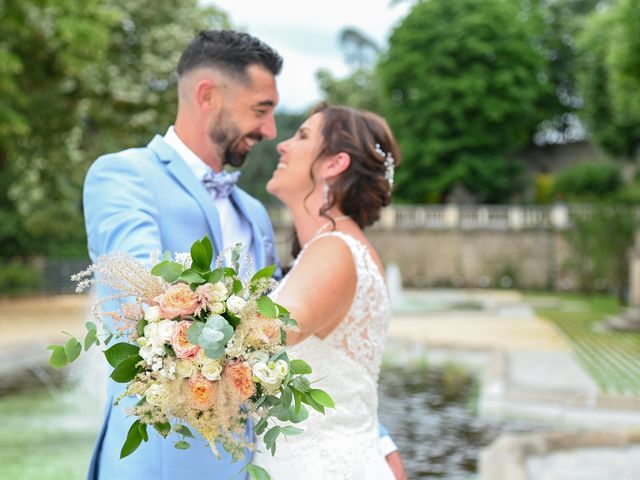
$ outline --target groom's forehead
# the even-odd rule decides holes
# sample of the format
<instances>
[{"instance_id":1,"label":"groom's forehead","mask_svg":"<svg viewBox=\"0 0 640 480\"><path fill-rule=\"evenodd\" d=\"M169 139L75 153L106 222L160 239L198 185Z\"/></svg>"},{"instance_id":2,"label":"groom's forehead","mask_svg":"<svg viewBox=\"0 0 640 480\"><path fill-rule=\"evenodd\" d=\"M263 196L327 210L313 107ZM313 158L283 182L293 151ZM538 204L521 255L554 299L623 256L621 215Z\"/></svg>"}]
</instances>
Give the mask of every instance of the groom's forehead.
<instances>
[{"instance_id":1,"label":"groom's forehead","mask_svg":"<svg viewBox=\"0 0 640 480\"><path fill-rule=\"evenodd\" d=\"M246 85L242 85L238 92L239 95L246 95L249 102L257 106L268 107L275 107L279 100L279 95L275 76L269 71L257 65L252 65L247 68L247 73L249 80Z\"/></svg>"}]
</instances>

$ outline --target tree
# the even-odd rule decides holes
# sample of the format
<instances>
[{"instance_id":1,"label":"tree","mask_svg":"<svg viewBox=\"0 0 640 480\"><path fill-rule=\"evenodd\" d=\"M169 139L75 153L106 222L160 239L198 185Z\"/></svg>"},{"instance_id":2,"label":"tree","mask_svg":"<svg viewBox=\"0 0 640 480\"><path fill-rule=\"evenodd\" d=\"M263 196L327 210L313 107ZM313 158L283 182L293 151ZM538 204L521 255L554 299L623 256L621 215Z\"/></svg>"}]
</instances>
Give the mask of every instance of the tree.
<instances>
[{"instance_id":1,"label":"tree","mask_svg":"<svg viewBox=\"0 0 640 480\"><path fill-rule=\"evenodd\" d=\"M379 68L385 92L392 99L386 115L399 140L404 154L404 163L397 171L397 197L411 202L442 201L455 184L461 184L484 202L508 201L519 188L520 164L508 159L509 154L528 143L544 115L539 106L553 88L547 80L548 63L540 49L533 45L532 39L540 33L539 19L532 15L526 18L521 17L514 2L502 0L432 0L416 2L408 16L395 28L390 38L390 47Z\"/></svg>"},{"instance_id":2,"label":"tree","mask_svg":"<svg viewBox=\"0 0 640 480\"><path fill-rule=\"evenodd\" d=\"M17 227L10 231L0 230L0 242L11 241L21 245L21 254L33 252L60 254L65 247L75 244L75 254L84 251L84 231L81 212L81 185L86 169L99 154L146 143L154 133L160 133L173 119L176 100L174 69L178 56L197 30L227 26L226 17L211 7L203 7L195 0L182 1L174 0L88 0L80 3L70 0L7 0L1 5L0 53L0 175L11 177L0 185L0 214L16 215Z\"/></svg>"},{"instance_id":3,"label":"tree","mask_svg":"<svg viewBox=\"0 0 640 480\"><path fill-rule=\"evenodd\" d=\"M577 74L584 102L581 114L595 143L614 156L632 158L640 145L640 97L638 93L640 86L640 62L639 55L640 34L637 28L640 12L639 5L631 0L622 0L613 7L593 15L579 38L580 55Z\"/></svg>"},{"instance_id":4,"label":"tree","mask_svg":"<svg viewBox=\"0 0 640 480\"><path fill-rule=\"evenodd\" d=\"M377 60L380 53L380 49L376 43L365 34L359 30L353 27L346 27L341 30L339 37L339 42L344 53L347 63L354 66L358 70L365 69Z\"/></svg>"}]
</instances>

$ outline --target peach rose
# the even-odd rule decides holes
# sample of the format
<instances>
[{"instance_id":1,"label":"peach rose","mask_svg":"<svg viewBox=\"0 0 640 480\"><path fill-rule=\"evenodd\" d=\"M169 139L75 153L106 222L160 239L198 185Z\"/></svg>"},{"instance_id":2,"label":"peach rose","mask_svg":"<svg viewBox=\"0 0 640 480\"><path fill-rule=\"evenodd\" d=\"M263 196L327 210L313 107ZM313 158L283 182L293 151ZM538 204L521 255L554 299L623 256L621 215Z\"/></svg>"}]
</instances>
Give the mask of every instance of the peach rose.
<instances>
[{"instance_id":1,"label":"peach rose","mask_svg":"<svg viewBox=\"0 0 640 480\"><path fill-rule=\"evenodd\" d=\"M217 383L208 380L201 375L197 375L188 381L190 397L189 398L191 407L200 410L205 410L213 406L215 400L215 396L217 392Z\"/></svg>"},{"instance_id":2,"label":"peach rose","mask_svg":"<svg viewBox=\"0 0 640 480\"><path fill-rule=\"evenodd\" d=\"M154 299L158 304L160 308L162 318L172 319L179 316L181 317L193 314L198 305L198 301L196 295L187 284L179 283L169 287L166 292L158 296Z\"/></svg>"},{"instance_id":3,"label":"peach rose","mask_svg":"<svg viewBox=\"0 0 640 480\"><path fill-rule=\"evenodd\" d=\"M242 400L246 400L256 393L255 385L252 379L252 372L250 367L247 363L238 361L227 365L224 370L223 376L230 379Z\"/></svg>"},{"instance_id":4,"label":"peach rose","mask_svg":"<svg viewBox=\"0 0 640 480\"><path fill-rule=\"evenodd\" d=\"M201 348L197 345L192 344L187 340L186 330L191 326L192 322L188 321L181 321L177 323L170 341L177 358L190 358L196 356Z\"/></svg>"}]
</instances>

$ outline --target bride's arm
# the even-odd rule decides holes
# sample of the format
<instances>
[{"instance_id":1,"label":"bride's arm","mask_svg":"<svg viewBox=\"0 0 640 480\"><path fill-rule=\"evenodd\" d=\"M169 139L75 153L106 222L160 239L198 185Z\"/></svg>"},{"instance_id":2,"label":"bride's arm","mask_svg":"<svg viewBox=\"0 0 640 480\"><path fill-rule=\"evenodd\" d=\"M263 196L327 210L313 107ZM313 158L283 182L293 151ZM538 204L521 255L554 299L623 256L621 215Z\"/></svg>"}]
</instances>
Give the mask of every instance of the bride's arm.
<instances>
[{"instance_id":1,"label":"bride's arm","mask_svg":"<svg viewBox=\"0 0 640 480\"><path fill-rule=\"evenodd\" d=\"M289 310L292 316L298 323L298 330L287 331L287 344L292 345L300 342L309 336L318 333L322 336L332 330L347 313L353 300L356 284L356 270L351 252L343 240L332 236L327 236L316 240L308 246L294 268L289 272L287 281L278 296L277 301Z\"/></svg>"}]
</instances>

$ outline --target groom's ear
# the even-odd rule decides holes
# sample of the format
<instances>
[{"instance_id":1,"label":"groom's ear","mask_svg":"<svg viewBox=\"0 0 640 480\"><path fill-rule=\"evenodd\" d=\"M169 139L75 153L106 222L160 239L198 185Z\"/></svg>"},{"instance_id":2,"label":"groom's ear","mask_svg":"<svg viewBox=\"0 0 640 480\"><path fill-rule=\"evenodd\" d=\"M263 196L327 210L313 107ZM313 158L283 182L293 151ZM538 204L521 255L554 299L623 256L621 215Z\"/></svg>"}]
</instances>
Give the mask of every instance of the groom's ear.
<instances>
[{"instance_id":1,"label":"groom's ear","mask_svg":"<svg viewBox=\"0 0 640 480\"><path fill-rule=\"evenodd\" d=\"M334 155L328 159L325 164L325 173L324 177L329 178L336 177L340 175L349 168L351 162L351 158L346 152L341 152L335 155Z\"/></svg>"},{"instance_id":2,"label":"groom's ear","mask_svg":"<svg viewBox=\"0 0 640 480\"><path fill-rule=\"evenodd\" d=\"M198 107L204 110L218 110L222 96L220 87L216 81L210 78L204 78L197 83L195 87L195 100Z\"/></svg>"}]
</instances>

